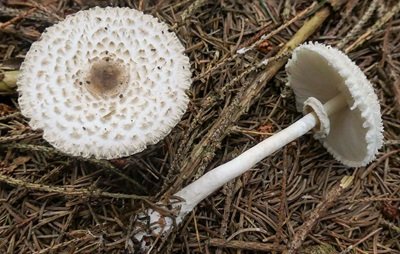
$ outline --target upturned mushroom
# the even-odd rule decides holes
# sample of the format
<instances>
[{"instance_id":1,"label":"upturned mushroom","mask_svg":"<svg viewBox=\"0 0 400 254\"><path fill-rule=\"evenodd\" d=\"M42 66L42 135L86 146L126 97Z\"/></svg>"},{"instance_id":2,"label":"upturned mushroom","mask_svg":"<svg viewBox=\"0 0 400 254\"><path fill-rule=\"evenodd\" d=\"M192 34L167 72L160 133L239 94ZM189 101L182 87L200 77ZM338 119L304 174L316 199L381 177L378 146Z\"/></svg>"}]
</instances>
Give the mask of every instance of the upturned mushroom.
<instances>
[{"instance_id":1,"label":"upturned mushroom","mask_svg":"<svg viewBox=\"0 0 400 254\"><path fill-rule=\"evenodd\" d=\"M186 109L189 100L185 92L191 85L191 75L189 59L184 54L184 48L174 33L169 31L168 26L154 17L133 9L125 8L95 8L78 12L46 30L38 41L33 43L23 62L17 82L19 95L19 103L22 114L30 119L29 123L32 128L43 130L43 136L51 145L68 154L101 159L108 159L126 156L139 152L165 137L180 120Z\"/></svg>"},{"instance_id":2,"label":"upturned mushroom","mask_svg":"<svg viewBox=\"0 0 400 254\"><path fill-rule=\"evenodd\" d=\"M382 143L383 137L382 133L383 129L378 99L372 86L363 73L345 54L334 48L317 43L308 43L300 46L294 50L292 57L287 63L288 85L292 87L296 97L297 109L306 115L285 129L263 141L232 160L210 171L175 194L176 200L171 203L177 215L175 219L175 223L180 223L184 217L188 213L202 200L229 181L242 174L266 157L292 141L314 129L315 133L314 137L320 140L330 153L340 162L350 167L364 166L373 160ZM149 209L143 219L152 225L150 231L136 233L136 239L140 240L147 235L160 235L168 233L173 226L174 219L168 217L164 217L156 211Z\"/></svg>"}]
</instances>

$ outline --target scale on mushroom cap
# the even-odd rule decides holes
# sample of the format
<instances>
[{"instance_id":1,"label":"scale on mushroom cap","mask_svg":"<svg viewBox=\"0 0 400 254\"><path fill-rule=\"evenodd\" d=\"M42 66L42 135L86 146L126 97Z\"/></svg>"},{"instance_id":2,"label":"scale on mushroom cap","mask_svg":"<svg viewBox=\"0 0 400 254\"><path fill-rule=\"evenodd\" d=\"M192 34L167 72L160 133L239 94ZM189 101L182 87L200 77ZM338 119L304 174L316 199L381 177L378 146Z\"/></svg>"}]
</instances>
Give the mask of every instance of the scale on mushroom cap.
<instances>
[{"instance_id":1,"label":"scale on mushroom cap","mask_svg":"<svg viewBox=\"0 0 400 254\"><path fill-rule=\"evenodd\" d=\"M342 52L334 48L317 43L307 43L296 48L286 66L288 77L288 85L292 87L296 97L297 109L306 115L288 127L251 148L232 160L210 171L175 194L179 201L172 205L177 211L176 223L180 223L185 215L189 212L202 200L229 181L242 174L266 157L311 130L315 128L315 137L320 140L330 153L339 161L345 165L352 167L364 166L373 160L382 143L383 138L382 131L383 130L378 99L371 84L360 69ZM169 232L173 225L173 219L166 217L162 226L159 221L162 216L156 210L147 210L150 225L153 225L150 233L159 235ZM139 233L135 237L140 240L147 234Z\"/></svg>"}]
</instances>

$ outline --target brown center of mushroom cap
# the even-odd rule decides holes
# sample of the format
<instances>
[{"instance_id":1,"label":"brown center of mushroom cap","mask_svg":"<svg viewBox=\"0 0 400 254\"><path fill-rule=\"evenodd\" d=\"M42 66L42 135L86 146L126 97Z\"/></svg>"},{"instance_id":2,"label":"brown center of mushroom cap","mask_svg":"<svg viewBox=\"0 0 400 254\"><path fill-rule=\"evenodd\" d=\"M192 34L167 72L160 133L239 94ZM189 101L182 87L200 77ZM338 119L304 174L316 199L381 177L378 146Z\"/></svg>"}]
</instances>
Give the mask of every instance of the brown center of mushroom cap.
<instances>
[{"instance_id":1,"label":"brown center of mushroom cap","mask_svg":"<svg viewBox=\"0 0 400 254\"><path fill-rule=\"evenodd\" d=\"M108 58L101 59L94 62L90 68L86 80L86 87L91 94L102 97L113 96L120 94L126 88L128 81L128 76L126 71L123 66L107 57Z\"/></svg>"}]
</instances>

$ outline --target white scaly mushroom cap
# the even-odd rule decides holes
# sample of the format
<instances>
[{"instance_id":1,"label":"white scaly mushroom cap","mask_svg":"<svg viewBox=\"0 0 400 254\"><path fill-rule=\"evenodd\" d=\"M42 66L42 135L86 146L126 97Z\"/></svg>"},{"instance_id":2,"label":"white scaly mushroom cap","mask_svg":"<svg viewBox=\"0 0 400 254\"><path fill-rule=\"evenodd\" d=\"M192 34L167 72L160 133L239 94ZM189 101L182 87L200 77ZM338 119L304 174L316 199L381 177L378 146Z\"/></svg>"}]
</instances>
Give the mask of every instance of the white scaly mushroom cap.
<instances>
[{"instance_id":1,"label":"white scaly mushroom cap","mask_svg":"<svg viewBox=\"0 0 400 254\"><path fill-rule=\"evenodd\" d=\"M63 21L47 29L42 35L40 40L32 44L21 68L21 74L18 80L19 104L23 115L30 118L30 126L34 129L42 129L44 139L65 153L86 157L93 156L100 159L108 159L126 156L142 151L147 145L154 144L167 135L180 120L187 107L188 98L184 91L189 88L191 83L190 61L184 54L184 48L174 33L168 31L168 26L151 16L130 8L93 8L69 16Z\"/></svg>"},{"instance_id":2,"label":"white scaly mushroom cap","mask_svg":"<svg viewBox=\"0 0 400 254\"><path fill-rule=\"evenodd\" d=\"M292 57L288 62L286 66L286 70L288 74L288 85L291 86L296 96L297 110L302 111L304 102L310 97L314 97L323 103L341 93L345 94L347 102L350 106L344 110L330 116L330 132L326 137L321 139L321 141L328 151L339 161L348 166L354 167L363 166L372 161L383 142L383 137L382 133L383 129L378 99L371 84L357 65L349 59L347 55L337 49L318 43L309 42L298 47L294 51Z\"/></svg>"}]
</instances>

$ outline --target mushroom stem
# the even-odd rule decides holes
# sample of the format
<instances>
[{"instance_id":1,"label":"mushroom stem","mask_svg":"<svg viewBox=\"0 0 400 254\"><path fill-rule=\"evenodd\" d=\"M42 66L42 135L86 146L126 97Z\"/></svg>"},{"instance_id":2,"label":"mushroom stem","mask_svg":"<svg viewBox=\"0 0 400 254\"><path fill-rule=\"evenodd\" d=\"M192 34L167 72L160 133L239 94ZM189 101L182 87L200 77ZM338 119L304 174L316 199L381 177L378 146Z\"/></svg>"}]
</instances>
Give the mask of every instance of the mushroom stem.
<instances>
[{"instance_id":1,"label":"mushroom stem","mask_svg":"<svg viewBox=\"0 0 400 254\"><path fill-rule=\"evenodd\" d=\"M184 201L174 202L169 203L177 212L175 223L180 224L184 218L195 206L212 193L228 182L250 169L256 164L266 157L289 143L305 134L316 126L321 121L315 112L311 112L306 115L285 129L270 137L228 162L210 171L172 196ZM157 211L149 208L146 213L138 217L147 218L144 225L152 225L151 229L149 234L140 230L135 236L136 240L142 241L144 236L157 235L167 235L173 228L174 224L171 218L163 216ZM328 117L342 110L347 104L345 95L339 94L323 105L323 109Z\"/></svg>"},{"instance_id":2,"label":"mushroom stem","mask_svg":"<svg viewBox=\"0 0 400 254\"><path fill-rule=\"evenodd\" d=\"M340 93L333 98L328 101L324 104L324 108L326 112L327 115L329 116L335 113L340 111L343 107L347 105L346 97L344 94Z\"/></svg>"},{"instance_id":3,"label":"mushroom stem","mask_svg":"<svg viewBox=\"0 0 400 254\"><path fill-rule=\"evenodd\" d=\"M200 202L209 195L225 184L248 170L263 159L294 140L304 135L318 124L319 120L315 113L311 112L300 119L285 129L270 137L228 162L210 171L194 182L190 184L175 194L174 196L184 199L185 201L180 204L181 206L180 212L177 218L177 223ZM346 104L347 106L345 95L339 94L324 104L324 108L328 116L340 111Z\"/></svg>"}]
</instances>

